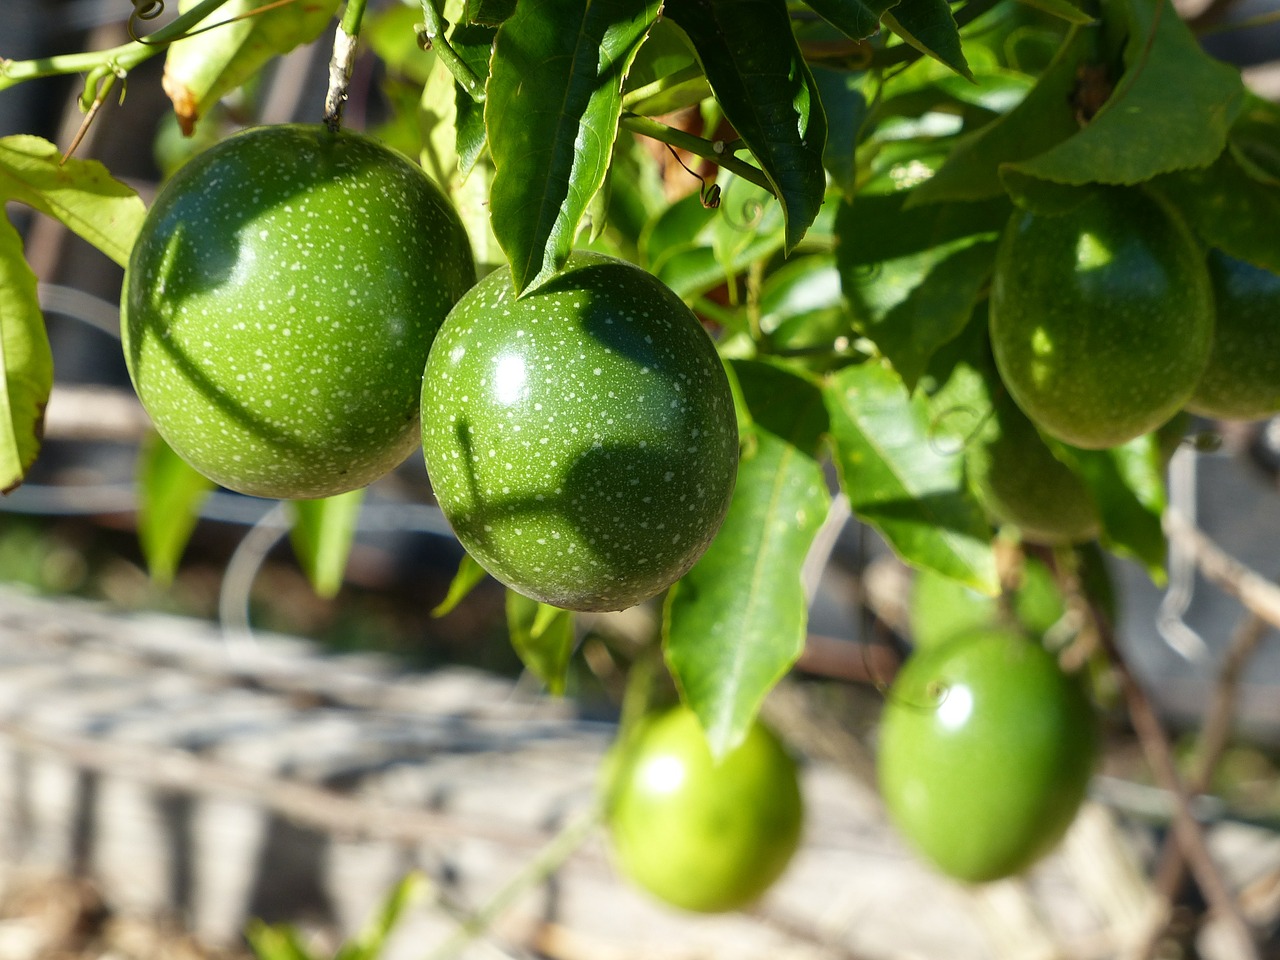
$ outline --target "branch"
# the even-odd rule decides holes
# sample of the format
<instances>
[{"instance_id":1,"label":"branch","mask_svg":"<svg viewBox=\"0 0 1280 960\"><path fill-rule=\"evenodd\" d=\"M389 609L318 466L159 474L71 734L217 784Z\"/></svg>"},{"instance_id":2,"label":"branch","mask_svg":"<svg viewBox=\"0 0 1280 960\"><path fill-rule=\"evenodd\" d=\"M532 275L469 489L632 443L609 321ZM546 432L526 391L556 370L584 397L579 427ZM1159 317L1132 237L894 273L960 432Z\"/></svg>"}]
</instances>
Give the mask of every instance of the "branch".
<instances>
[{"instance_id":1,"label":"branch","mask_svg":"<svg viewBox=\"0 0 1280 960\"><path fill-rule=\"evenodd\" d=\"M335 134L341 126L343 112L348 95L348 89L353 70L361 23L367 0L347 0L343 16L335 31L332 55L329 66L329 78L322 121Z\"/></svg>"},{"instance_id":2,"label":"branch","mask_svg":"<svg viewBox=\"0 0 1280 960\"><path fill-rule=\"evenodd\" d=\"M734 156L727 150L723 141L710 141L643 116L627 113L623 113L620 124L633 132L687 151L714 163L776 196L776 190L760 169Z\"/></svg>"},{"instance_id":3,"label":"branch","mask_svg":"<svg viewBox=\"0 0 1280 960\"><path fill-rule=\"evenodd\" d=\"M1170 507L1164 514L1164 529L1168 537L1190 550L1201 573L1211 582L1236 599L1248 610L1273 627L1280 628L1280 587L1227 554L1180 512Z\"/></svg>"}]
</instances>

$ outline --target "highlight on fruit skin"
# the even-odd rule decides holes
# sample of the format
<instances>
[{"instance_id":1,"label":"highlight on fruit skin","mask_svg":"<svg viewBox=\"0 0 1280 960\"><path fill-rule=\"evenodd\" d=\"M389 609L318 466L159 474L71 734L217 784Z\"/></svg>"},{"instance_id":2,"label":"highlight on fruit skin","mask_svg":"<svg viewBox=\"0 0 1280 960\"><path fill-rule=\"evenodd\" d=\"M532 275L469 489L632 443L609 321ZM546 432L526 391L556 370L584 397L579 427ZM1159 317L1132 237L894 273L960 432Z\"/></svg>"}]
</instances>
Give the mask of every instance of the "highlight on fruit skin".
<instances>
[{"instance_id":1,"label":"highlight on fruit skin","mask_svg":"<svg viewBox=\"0 0 1280 960\"><path fill-rule=\"evenodd\" d=\"M1228 420L1256 420L1280 413L1280 275L1233 257L1217 249L1209 251L1207 262L1215 299L1216 321L1212 350L1208 366L1187 405L1189 411L1207 417Z\"/></svg>"},{"instance_id":2,"label":"highlight on fruit skin","mask_svg":"<svg viewBox=\"0 0 1280 960\"><path fill-rule=\"evenodd\" d=\"M805 812L795 761L767 725L754 721L742 743L718 761L712 757L696 714L683 705L643 718L629 737L615 745L601 770L606 802L605 820L613 859L620 872L661 901L686 910L711 913L742 909L758 899L783 874L800 843Z\"/></svg>"},{"instance_id":3,"label":"highlight on fruit skin","mask_svg":"<svg viewBox=\"0 0 1280 960\"><path fill-rule=\"evenodd\" d=\"M422 387L422 443L427 470L441 509L466 550L495 577L523 595L560 607L579 610L620 610L655 596L685 573L712 542L726 513L737 475L738 431L731 390L714 344L687 306L665 284L635 265L598 253L575 253L559 276L516 299L508 269L498 269L475 286L451 311L430 353Z\"/></svg>"},{"instance_id":4,"label":"highlight on fruit skin","mask_svg":"<svg viewBox=\"0 0 1280 960\"><path fill-rule=\"evenodd\" d=\"M1055 659L1042 645L1010 629L980 628L912 655L889 688L881 723L877 763L880 789L893 824L917 851L944 874L969 883L988 882L1021 873L1054 848L1069 828L1084 798L1100 745L1096 713L1076 677L1064 674Z\"/></svg>"},{"instance_id":5,"label":"highlight on fruit skin","mask_svg":"<svg viewBox=\"0 0 1280 960\"><path fill-rule=\"evenodd\" d=\"M1018 211L1010 218L999 243L990 302L991 343L999 372L1015 401L1037 426L1057 439L1083 448L1100 449L1118 445L1160 427L1186 404L1206 367L1213 330L1213 303L1207 269L1195 239L1178 214L1164 201L1138 188L1094 188L1072 211L1055 215Z\"/></svg>"},{"instance_id":6,"label":"highlight on fruit skin","mask_svg":"<svg viewBox=\"0 0 1280 960\"><path fill-rule=\"evenodd\" d=\"M292 124L252 128L221 141L189 161L164 185L148 213L126 271L122 299L122 338L126 362L136 391L163 439L197 470L228 489L259 496L296 499L326 497L366 485L401 463L417 446L421 377L431 342L448 311L476 279L466 230L446 197L418 166L369 136L317 126Z\"/></svg>"}]
</instances>

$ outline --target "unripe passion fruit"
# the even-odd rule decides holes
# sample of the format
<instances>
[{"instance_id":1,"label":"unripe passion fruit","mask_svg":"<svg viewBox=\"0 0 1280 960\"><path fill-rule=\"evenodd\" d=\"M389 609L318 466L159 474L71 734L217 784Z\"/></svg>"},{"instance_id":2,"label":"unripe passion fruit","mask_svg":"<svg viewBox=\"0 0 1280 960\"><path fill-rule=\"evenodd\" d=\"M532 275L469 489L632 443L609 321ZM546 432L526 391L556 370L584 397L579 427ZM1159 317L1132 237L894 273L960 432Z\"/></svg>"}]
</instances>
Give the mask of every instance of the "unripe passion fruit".
<instances>
[{"instance_id":1,"label":"unripe passion fruit","mask_svg":"<svg viewBox=\"0 0 1280 960\"><path fill-rule=\"evenodd\" d=\"M623 609L655 595L687 571L710 544L726 512L736 476L738 435L730 388L714 346L689 309L661 282L633 264L596 254L577 253L558 277L517 299L507 270L502 268L480 282L453 308L432 349L423 383L423 446L427 469L440 505L465 548L495 577L525 595L561 607L584 610Z\"/></svg>"},{"instance_id":2,"label":"unripe passion fruit","mask_svg":"<svg viewBox=\"0 0 1280 960\"><path fill-rule=\"evenodd\" d=\"M1000 375L1019 406L1039 427L1060 440L1089 449L1112 447L1159 427L1187 402L1207 363L1213 329L1212 295L1203 258L1189 230L1165 204L1136 188L1103 188L1070 212L1056 216L1015 212L1002 235L997 257L990 304L991 342Z\"/></svg>"},{"instance_id":3,"label":"unripe passion fruit","mask_svg":"<svg viewBox=\"0 0 1280 960\"><path fill-rule=\"evenodd\" d=\"M136 391L164 439L196 469L227 488L254 495L285 498L319 498L366 485L399 464L416 446L421 377L432 339L451 306L475 281L468 239L453 208L420 168L366 136L311 126L285 125L250 129L209 148L182 167L161 191L146 218L126 272L122 302L125 357Z\"/></svg>"},{"instance_id":4,"label":"unripe passion fruit","mask_svg":"<svg viewBox=\"0 0 1280 960\"><path fill-rule=\"evenodd\" d=\"M665 902L693 911L718 912L741 908L758 898L783 873L799 844L804 810L794 761L774 735L759 722L753 724L742 743L718 762L713 759L695 714L683 706L644 719L606 765L608 806L606 820L616 862L626 876Z\"/></svg>"},{"instance_id":5,"label":"unripe passion fruit","mask_svg":"<svg viewBox=\"0 0 1280 960\"><path fill-rule=\"evenodd\" d=\"M1280 411L1280 276L1213 249L1208 256L1208 268L1215 296L1216 320L1212 352L1208 367L1186 407L1194 413L1222 419L1250 420L1264 418Z\"/></svg>"},{"instance_id":6,"label":"unripe passion fruit","mask_svg":"<svg viewBox=\"0 0 1280 960\"><path fill-rule=\"evenodd\" d=\"M1054 657L1038 644L1010 630L982 629L912 655L891 686L881 723L878 770L881 791L892 819L907 839L945 874L970 882L985 882L1019 873L1055 846L1070 825L1085 794L1097 751L1098 736L1093 708L1075 678L1063 674Z\"/></svg>"}]
</instances>

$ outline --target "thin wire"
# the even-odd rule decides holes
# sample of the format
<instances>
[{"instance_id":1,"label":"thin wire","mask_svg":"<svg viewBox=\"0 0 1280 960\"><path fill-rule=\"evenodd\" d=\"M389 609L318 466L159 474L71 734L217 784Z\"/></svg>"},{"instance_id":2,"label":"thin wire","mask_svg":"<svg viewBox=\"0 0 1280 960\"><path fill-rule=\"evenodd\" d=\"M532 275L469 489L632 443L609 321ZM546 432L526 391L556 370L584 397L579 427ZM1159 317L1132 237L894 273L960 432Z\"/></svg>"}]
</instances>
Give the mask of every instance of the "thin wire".
<instances>
[{"instance_id":1,"label":"thin wire","mask_svg":"<svg viewBox=\"0 0 1280 960\"><path fill-rule=\"evenodd\" d=\"M250 529L241 540L229 560L222 579L218 607L218 619L229 658L234 660L239 649L245 646L256 648L257 644L251 621L250 604L252 587L268 555L285 536L289 528L289 520L284 503L278 502L271 507Z\"/></svg>"}]
</instances>

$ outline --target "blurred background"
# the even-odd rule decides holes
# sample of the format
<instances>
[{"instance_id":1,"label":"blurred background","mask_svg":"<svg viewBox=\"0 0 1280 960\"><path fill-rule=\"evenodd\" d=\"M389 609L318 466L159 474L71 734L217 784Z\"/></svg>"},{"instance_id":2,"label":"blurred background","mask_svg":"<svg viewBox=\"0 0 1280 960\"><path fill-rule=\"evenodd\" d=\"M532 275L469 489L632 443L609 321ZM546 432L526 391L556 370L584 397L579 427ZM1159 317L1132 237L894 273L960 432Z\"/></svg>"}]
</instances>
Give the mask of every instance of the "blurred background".
<instances>
[{"instance_id":1,"label":"blurred background","mask_svg":"<svg viewBox=\"0 0 1280 960\"><path fill-rule=\"evenodd\" d=\"M287 516L276 504L220 491L211 496L173 584L161 590L150 581L136 541L134 469L149 426L131 391L118 343L120 268L57 224L13 203L5 211L22 232L54 348L57 382L47 415L45 448L27 483L0 500L0 958L243 956L242 930L252 918L300 925L319 954L358 928L408 870L430 877L425 903L398 928L387 957L1105 957L1141 939L1154 893L1146 877L1169 822L1170 799L1150 784L1129 731L1114 723L1106 766L1065 849L1026 879L969 892L946 883L916 863L884 825L871 772L879 689L910 646L913 579L870 531L836 513L824 533L814 571L810 646L795 673L770 700L765 712L804 760L810 817L803 851L782 883L754 913L708 920L675 913L624 887L595 838L549 877L527 872L541 847L585 810L617 715L619 667L657 629L654 609L583 620L567 698L552 701L525 675L507 640L503 590L489 580L447 616L432 617L463 555L435 506L419 456L370 489L344 586L333 600L317 599L287 544ZM1113 561L1120 643L1175 734L1197 730L1218 690L1225 657L1251 637L1234 698L1239 724L1219 780L1198 806L1256 923L1273 930L1280 919L1280 649L1275 632L1243 616L1239 603L1197 574L1193 546L1174 544L1168 589L1159 591L1139 568ZM1233 427L1197 422L1171 465L1170 502L1230 554L1268 579L1280 575L1280 422ZM197 146L181 138L160 85L161 57L131 74L123 104L110 100L78 149L150 198L164 174ZM17 60L124 43L131 6L124 0L5 0L0 10L0 56ZM330 32L292 53L205 122L209 136L243 123L318 119L322 108ZM34 80L0 94L0 135L37 134L65 147L80 128L81 77ZM1280 98L1280 24L1209 40L1211 52L1241 65L1255 91ZM401 80L368 55L357 63L345 122L396 139L390 105ZM419 10L373 3L369 30L411 25ZM1188 933L1181 956L1214 955L1212 928ZM480 938L458 935L491 905L509 906ZM1280 8L1271 0L1240 0L1229 15L1248 18ZM1184 904L1191 917L1202 907L1191 891Z\"/></svg>"}]
</instances>

